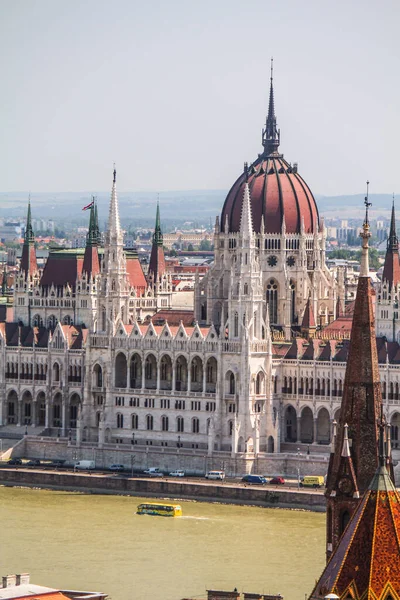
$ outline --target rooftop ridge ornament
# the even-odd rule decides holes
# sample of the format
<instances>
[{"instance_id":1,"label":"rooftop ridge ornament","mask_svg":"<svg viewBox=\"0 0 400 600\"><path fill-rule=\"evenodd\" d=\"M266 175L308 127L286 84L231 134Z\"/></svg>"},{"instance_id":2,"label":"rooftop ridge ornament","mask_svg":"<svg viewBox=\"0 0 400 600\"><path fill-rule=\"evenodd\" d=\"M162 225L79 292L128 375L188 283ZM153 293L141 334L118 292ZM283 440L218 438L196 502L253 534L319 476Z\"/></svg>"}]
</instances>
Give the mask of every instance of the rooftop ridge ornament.
<instances>
[{"instance_id":1,"label":"rooftop ridge ornament","mask_svg":"<svg viewBox=\"0 0 400 600\"><path fill-rule=\"evenodd\" d=\"M248 167L248 163L246 162L244 162L244 167L245 181L248 182L248 174L249 170Z\"/></svg>"}]
</instances>

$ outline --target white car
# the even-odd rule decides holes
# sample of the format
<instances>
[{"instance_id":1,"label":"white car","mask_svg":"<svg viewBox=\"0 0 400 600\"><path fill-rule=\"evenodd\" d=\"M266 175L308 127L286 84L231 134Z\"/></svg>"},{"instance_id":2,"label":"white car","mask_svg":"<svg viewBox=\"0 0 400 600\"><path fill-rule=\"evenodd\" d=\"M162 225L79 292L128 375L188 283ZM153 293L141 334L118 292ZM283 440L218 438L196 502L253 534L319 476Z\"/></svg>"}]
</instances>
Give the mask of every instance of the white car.
<instances>
[{"instance_id":1,"label":"white car","mask_svg":"<svg viewBox=\"0 0 400 600\"><path fill-rule=\"evenodd\" d=\"M184 477L185 475L185 471L181 470L176 470L169 473L169 476L174 477Z\"/></svg>"}]
</instances>

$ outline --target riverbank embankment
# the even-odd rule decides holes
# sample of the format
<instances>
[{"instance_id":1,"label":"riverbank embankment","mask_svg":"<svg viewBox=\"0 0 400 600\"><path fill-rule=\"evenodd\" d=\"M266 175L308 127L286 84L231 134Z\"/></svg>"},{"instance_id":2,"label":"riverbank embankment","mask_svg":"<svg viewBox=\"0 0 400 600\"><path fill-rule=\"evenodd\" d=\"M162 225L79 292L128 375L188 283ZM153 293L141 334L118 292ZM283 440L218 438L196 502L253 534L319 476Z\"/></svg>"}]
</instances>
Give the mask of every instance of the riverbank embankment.
<instances>
[{"instance_id":1,"label":"riverbank embankment","mask_svg":"<svg viewBox=\"0 0 400 600\"><path fill-rule=\"evenodd\" d=\"M0 470L0 485L11 486L20 486L69 491L78 491L86 493L126 495L145 497L155 497L248 505L297 509L303 509L321 512L325 510L325 499L322 491L317 491L285 489L281 487L254 487L239 485L230 482L218 483L171 479L167 478L159 479L150 479L100 473L77 473L61 471L37 471L21 468L17 469L5 468Z\"/></svg>"}]
</instances>

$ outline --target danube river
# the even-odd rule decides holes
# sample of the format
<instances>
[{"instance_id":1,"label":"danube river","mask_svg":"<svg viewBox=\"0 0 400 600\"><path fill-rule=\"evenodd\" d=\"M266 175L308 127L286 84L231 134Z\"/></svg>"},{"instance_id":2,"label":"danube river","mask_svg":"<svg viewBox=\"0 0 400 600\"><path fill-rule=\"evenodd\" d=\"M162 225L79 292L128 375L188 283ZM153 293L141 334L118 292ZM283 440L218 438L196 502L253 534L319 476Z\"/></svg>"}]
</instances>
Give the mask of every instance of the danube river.
<instances>
[{"instance_id":1,"label":"danube river","mask_svg":"<svg viewBox=\"0 0 400 600\"><path fill-rule=\"evenodd\" d=\"M0 555L1 575L29 572L34 583L63 588L103 591L115 600L179 600L184 597L204 598L206 589L234 589L250 592L281 593L286 600L303 600L321 573L324 561L325 515L320 513L180 501L185 515L181 518L167 518L135 515L137 504L144 499L132 497L91 495L0 487L0 520L1 534Z\"/></svg>"}]
</instances>

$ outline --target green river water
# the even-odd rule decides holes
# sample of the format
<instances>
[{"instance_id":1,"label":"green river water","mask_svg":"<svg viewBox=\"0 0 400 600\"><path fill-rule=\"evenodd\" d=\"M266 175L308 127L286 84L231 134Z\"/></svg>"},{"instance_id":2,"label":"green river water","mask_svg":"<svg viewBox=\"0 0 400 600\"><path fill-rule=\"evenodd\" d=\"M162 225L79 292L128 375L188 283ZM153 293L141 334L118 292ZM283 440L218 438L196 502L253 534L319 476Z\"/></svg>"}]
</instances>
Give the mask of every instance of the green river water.
<instances>
[{"instance_id":1,"label":"green river water","mask_svg":"<svg viewBox=\"0 0 400 600\"><path fill-rule=\"evenodd\" d=\"M104 591L113 600L179 600L185 597L206 598L206 588L269 593L281 593L286 600L303 600L321 573L324 563L325 514L309 512L181 501L184 517L168 518L135 515L136 507L144 499L132 497L90 495L0 487L0 575L29 572L34 583L62 588Z\"/></svg>"}]
</instances>

